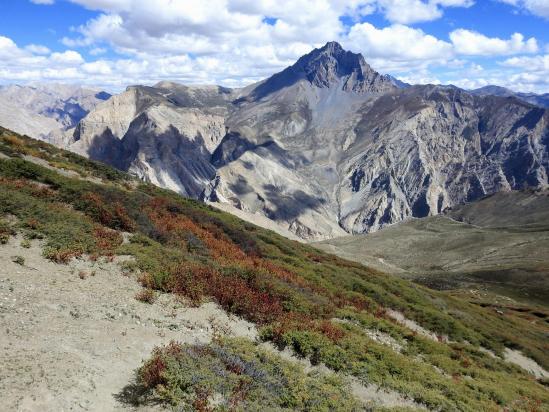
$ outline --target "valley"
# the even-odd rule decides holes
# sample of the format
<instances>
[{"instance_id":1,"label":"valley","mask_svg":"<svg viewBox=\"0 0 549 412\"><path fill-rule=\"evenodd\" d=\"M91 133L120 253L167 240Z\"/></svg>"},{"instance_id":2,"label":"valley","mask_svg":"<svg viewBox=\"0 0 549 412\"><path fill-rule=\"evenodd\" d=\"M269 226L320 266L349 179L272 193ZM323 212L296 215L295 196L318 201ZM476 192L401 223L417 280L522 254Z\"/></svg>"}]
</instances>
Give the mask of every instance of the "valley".
<instances>
[{"instance_id":1,"label":"valley","mask_svg":"<svg viewBox=\"0 0 549 412\"><path fill-rule=\"evenodd\" d=\"M337 238L314 244L321 249L374 268L396 274L436 289L449 290L471 288L511 297L520 301L546 305L549 301L549 228L548 224L549 198L546 190L517 192L502 192L475 202L455 207L438 216L408 220L371 234Z\"/></svg>"}]
</instances>

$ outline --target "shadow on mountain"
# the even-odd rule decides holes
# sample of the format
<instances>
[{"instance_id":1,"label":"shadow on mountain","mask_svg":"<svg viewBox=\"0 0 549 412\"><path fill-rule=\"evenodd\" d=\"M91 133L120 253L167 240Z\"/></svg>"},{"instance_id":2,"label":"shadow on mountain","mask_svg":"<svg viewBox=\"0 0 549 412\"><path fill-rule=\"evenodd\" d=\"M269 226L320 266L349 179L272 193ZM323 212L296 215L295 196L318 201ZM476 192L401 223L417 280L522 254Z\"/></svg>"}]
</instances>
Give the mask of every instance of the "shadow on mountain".
<instances>
[{"instance_id":1,"label":"shadow on mountain","mask_svg":"<svg viewBox=\"0 0 549 412\"><path fill-rule=\"evenodd\" d=\"M164 133L156 134L149 126L149 120L145 112L132 122L127 132L122 139L116 138L108 128L100 135L94 137L87 152L91 159L102 161L123 171L128 171L134 162L139 161L138 154L143 153L151 166L157 165L165 173L158 173L158 179L163 179L167 176L180 185L181 192L196 199L203 190L203 182L212 179L215 175L215 169L210 163L210 155L200 134L191 139L181 133L172 125Z\"/></svg>"},{"instance_id":2,"label":"shadow on mountain","mask_svg":"<svg viewBox=\"0 0 549 412\"><path fill-rule=\"evenodd\" d=\"M108 100L112 95L104 91L102 91L95 94L95 98L102 100Z\"/></svg>"},{"instance_id":3,"label":"shadow on mountain","mask_svg":"<svg viewBox=\"0 0 549 412\"><path fill-rule=\"evenodd\" d=\"M302 79L306 79L305 75L299 67L292 66L272 76L266 81L256 87L249 96L234 101L235 105L243 101L257 101L275 92L284 88L289 87L296 83Z\"/></svg>"},{"instance_id":4,"label":"shadow on mountain","mask_svg":"<svg viewBox=\"0 0 549 412\"><path fill-rule=\"evenodd\" d=\"M278 219L291 220L300 216L305 212L309 210L314 210L326 203L325 199L312 196L300 190L296 190L290 194L285 194L278 188L273 185L264 185L263 188L268 201L275 206L275 210L267 211L267 216L272 219Z\"/></svg>"},{"instance_id":5,"label":"shadow on mountain","mask_svg":"<svg viewBox=\"0 0 549 412\"><path fill-rule=\"evenodd\" d=\"M127 169L122 158L128 155L125 152L125 148L122 141L114 136L111 130L107 127L103 133L94 137L89 146L87 153L90 159L97 160L108 164L120 170L126 171Z\"/></svg>"},{"instance_id":6,"label":"shadow on mountain","mask_svg":"<svg viewBox=\"0 0 549 412\"><path fill-rule=\"evenodd\" d=\"M261 153L265 159L269 153L274 156L277 162L289 168L293 168L295 166L288 161L289 157L288 153L274 141L270 140L257 144L251 142L236 132L229 132L223 139L211 156L211 164L218 168L222 167L240 158L245 153L249 151ZM244 165L246 169L251 170L255 169L253 163L246 161Z\"/></svg>"},{"instance_id":7,"label":"shadow on mountain","mask_svg":"<svg viewBox=\"0 0 549 412\"><path fill-rule=\"evenodd\" d=\"M228 185L230 190L235 194L238 195L243 195L254 192L254 188L250 186L245 178L241 176L239 176L237 181L235 183L231 183Z\"/></svg>"}]
</instances>

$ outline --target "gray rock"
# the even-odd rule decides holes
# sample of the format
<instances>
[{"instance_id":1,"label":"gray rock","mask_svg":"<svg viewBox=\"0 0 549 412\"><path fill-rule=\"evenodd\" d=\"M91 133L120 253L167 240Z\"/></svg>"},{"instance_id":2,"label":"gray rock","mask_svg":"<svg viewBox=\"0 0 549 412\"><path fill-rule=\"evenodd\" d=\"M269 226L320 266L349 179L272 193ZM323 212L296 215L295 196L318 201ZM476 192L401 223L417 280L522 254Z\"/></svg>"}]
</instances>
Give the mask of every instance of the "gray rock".
<instances>
[{"instance_id":1,"label":"gray rock","mask_svg":"<svg viewBox=\"0 0 549 412\"><path fill-rule=\"evenodd\" d=\"M32 84L27 86L13 85L0 87L0 125L16 132L47 141L60 145L64 144L64 131L73 127L93 109L98 104L108 99L110 94L100 91L75 86L59 84Z\"/></svg>"}]
</instances>

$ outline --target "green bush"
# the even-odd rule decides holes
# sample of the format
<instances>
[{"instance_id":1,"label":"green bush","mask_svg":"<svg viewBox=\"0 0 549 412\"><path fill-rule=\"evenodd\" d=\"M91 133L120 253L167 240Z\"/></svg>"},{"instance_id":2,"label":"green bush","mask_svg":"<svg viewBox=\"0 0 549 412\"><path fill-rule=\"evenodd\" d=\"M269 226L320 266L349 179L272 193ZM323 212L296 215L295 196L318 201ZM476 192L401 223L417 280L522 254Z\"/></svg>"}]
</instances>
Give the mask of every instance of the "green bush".
<instances>
[{"instance_id":1,"label":"green bush","mask_svg":"<svg viewBox=\"0 0 549 412\"><path fill-rule=\"evenodd\" d=\"M173 342L164 347L155 349L152 356L137 372L138 385L143 388L142 392L146 398L153 398L192 410L200 410L199 406L206 408L212 406L212 399L216 399L215 410L257 410L332 411L354 411L363 410L353 397L347 384L337 375L314 372L307 373L298 365L260 348L246 339L226 339L214 344L204 345L182 345Z\"/></svg>"}]
</instances>

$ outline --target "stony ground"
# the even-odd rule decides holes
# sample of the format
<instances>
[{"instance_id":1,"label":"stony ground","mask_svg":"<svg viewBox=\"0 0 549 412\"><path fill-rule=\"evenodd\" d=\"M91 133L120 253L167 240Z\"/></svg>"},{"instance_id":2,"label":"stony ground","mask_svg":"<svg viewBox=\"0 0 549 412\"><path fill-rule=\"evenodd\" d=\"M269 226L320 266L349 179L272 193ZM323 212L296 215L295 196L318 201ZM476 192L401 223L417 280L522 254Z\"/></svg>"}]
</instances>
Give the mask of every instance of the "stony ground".
<instances>
[{"instance_id":1,"label":"stony ground","mask_svg":"<svg viewBox=\"0 0 549 412\"><path fill-rule=\"evenodd\" d=\"M39 245L34 242L30 248L23 248L19 245L22 238L12 238L8 244L0 246L0 390L2 394L2 411L71 411L88 410L105 411L132 408L119 398L123 388L131 382L134 370L147 358L154 347L175 340L182 342L209 341L214 331L253 338L256 332L252 324L229 316L212 302L196 308L189 307L169 295L163 295L152 305L137 301L134 297L141 287L132 276L125 276L117 262L75 260L68 265L58 265L43 259ZM23 265L15 262L17 255L24 259Z\"/></svg>"},{"instance_id":2,"label":"stony ground","mask_svg":"<svg viewBox=\"0 0 549 412\"><path fill-rule=\"evenodd\" d=\"M67 265L56 264L42 257L42 248L38 241L31 242L30 247L22 247L22 236L9 239L8 245L0 245L0 366L1 411L72 411L161 410L160 405L135 408L125 394L134 377L134 372L150 354L153 348L173 340L181 342L209 342L215 333L256 339L257 332L253 324L229 315L212 302L194 308L170 294L160 294L153 304L142 303L134 297L142 289L134 276L123 271L124 256L111 261L103 258L95 262L85 259L74 259ZM374 385L365 386L351 379L352 393L366 405L421 408L421 406L393 391L383 390ZM519 364L537 376L543 376L547 373L529 359L515 353L510 361ZM324 366L311 366L307 360L298 360L290 351L286 350L278 354L302 364L306 370L317 369L322 372L329 372ZM264 343L262 347L276 351L271 344ZM376 335L375 340L384 338Z\"/></svg>"}]
</instances>

